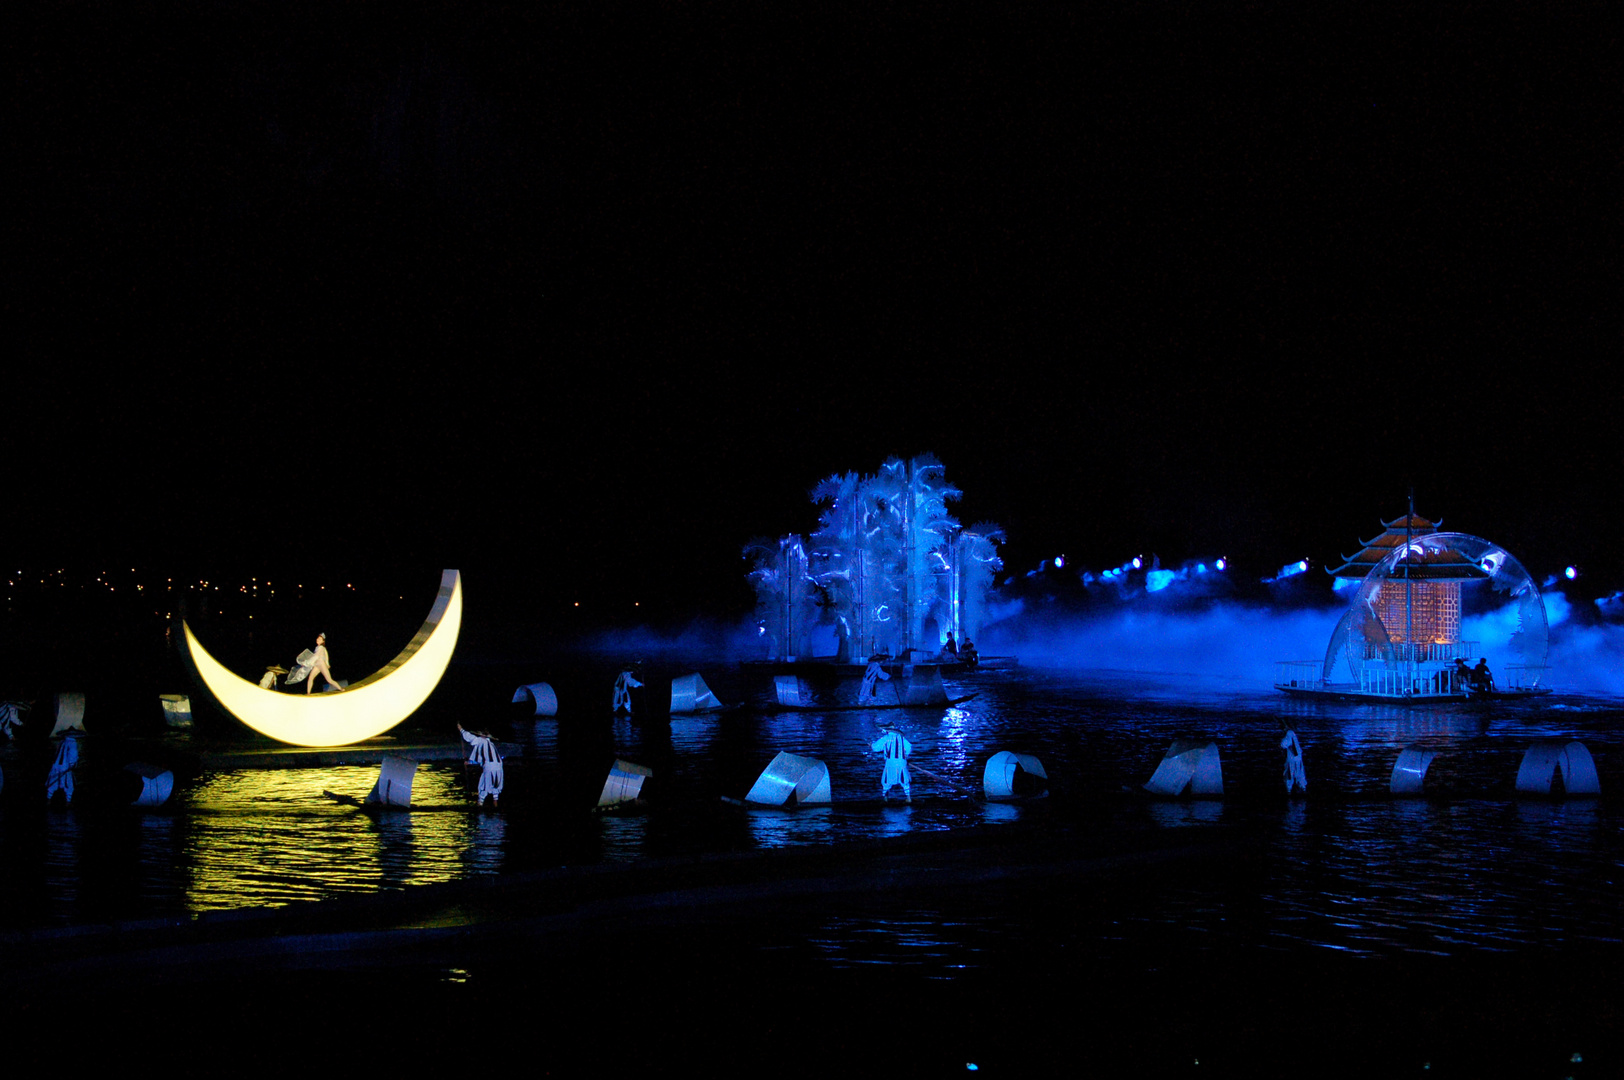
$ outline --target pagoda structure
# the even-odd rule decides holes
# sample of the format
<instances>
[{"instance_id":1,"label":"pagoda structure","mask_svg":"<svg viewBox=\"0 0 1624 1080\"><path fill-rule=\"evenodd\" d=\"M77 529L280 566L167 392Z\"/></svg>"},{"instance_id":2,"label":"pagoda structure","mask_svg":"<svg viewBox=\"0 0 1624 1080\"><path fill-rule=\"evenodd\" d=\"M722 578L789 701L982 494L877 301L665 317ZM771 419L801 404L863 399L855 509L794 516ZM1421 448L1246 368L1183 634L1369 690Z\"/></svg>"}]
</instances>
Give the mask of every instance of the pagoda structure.
<instances>
[{"instance_id":1,"label":"pagoda structure","mask_svg":"<svg viewBox=\"0 0 1624 1080\"><path fill-rule=\"evenodd\" d=\"M1289 694L1369 700L1454 700L1484 692L1520 694L1548 692L1538 688L1548 650L1548 623L1538 587L1515 559L1500 547L1478 537L1448 531L1415 513L1412 498L1408 513L1383 524L1383 531L1328 573L1357 584L1351 604L1335 628L1322 661L1279 661L1276 688ZM1480 659L1479 642L1462 639L1466 593L1471 592L1473 611L1504 610L1515 629L1480 660L1491 663L1487 675L1467 673L1466 662Z\"/></svg>"},{"instance_id":2,"label":"pagoda structure","mask_svg":"<svg viewBox=\"0 0 1624 1080\"><path fill-rule=\"evenodd\" d=\"M1408 514L1383 524L1384 531L1371 541L1361 541L1361 549L1329 574L1342 579L1364 583L1377 568L1392 557L1391 571L1377 582L1366 602L1374 618L1362 619L1364 660L1386 662L1450 662L1471 657L1472 643L1461 641L1461 589L1463 581L1487 578L1490 574L1454 547L1423 544L1416 540L1440 532L1440 526L1414 513L1413 503Z\"/></svg>"}]
</instances>

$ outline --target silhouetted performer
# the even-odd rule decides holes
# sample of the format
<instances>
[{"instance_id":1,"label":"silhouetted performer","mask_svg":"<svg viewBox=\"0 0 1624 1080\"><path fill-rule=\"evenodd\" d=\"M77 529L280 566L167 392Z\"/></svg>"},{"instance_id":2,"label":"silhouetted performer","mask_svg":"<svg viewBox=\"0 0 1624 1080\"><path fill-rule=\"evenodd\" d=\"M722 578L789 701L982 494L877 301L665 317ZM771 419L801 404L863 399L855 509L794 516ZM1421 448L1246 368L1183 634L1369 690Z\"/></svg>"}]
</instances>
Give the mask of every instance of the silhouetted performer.
<instances>
[{"instance_id":1,"label":"silhouetted performer","mask_svg":"<svg viewBox=\"0 0 1624 1080\"><path fill-rule=\"evenodd\" d=\"M1480 658L1474 668L1472 673L1477 683L1479 690L1483 692L1494 692L1496 688L1485 658Z\"/></svg>"},{"instance_id":2,"label":"silhouetted performer","mask_svg":"<svg viewBox=\"0 0 1624 1080\"><path fill-rule=\"evenodd\" d=\"M1464 660L1457 657L1454 661L1452 674L1454 685L1456 691L1471 691L1475 685L1475 677L1471 669L1467 667Z\"/></svg>"}]
</instances>

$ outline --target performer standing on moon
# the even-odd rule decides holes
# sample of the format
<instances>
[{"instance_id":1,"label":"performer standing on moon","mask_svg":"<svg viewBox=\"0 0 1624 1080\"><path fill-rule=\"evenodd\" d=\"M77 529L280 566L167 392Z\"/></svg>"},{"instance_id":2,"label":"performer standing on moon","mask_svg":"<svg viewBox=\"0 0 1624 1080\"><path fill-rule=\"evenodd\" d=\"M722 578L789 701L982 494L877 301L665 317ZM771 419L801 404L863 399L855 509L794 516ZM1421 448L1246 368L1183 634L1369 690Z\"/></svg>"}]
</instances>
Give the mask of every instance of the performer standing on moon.
<instances>
[{"instance_id":1,"label":"performer standing on moon","mask_svg":"<svg viewBox=\"0 0 1624 1080\"><path fill-rule=\"evenodd\" d=\"M311 693L317 673L324 678L330 690L339 691L345 689L335 681L331 674L325 634L317 633L315 649L302 652L297 659L295 668L286 679L286 684L295 685L301 681L306 682L306 694Z\"/></svg>"}]
</instances>

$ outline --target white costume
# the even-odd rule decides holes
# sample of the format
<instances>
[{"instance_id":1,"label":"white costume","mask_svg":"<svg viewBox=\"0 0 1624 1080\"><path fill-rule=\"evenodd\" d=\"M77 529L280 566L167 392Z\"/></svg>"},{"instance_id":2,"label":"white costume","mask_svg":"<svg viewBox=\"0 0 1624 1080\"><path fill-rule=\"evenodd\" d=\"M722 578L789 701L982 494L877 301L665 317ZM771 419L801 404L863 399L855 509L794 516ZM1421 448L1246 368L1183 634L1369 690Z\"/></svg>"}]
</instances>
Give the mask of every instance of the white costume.
<instances>
[{"instance_id":1,"label":"white costume","mask_svg":"<svg viewBox=\"0 0 1624 1080\"><path fill-rule=\"evenodd\" d=\"M1295 787L1306 792L1307 783L1301 747L1296 731L1288 728L1279 745L1285 751L1284 780L1286 790L1289 794Z\"/></svg>"},{"instance_id":2,"label":"white costume","mask_svg":"<svg viewBox=\"0 0 1624 1080\"><path fill-rule=\"evenodd\" d=\"M479 805L483 806L485 800L488 795L495 806L504 787L504 776L502 759L494 741L489 737L461 730L462 738L471 745L467 762L481 765L482 769L478 787Z\"/></svg>"},{"instance_id":3,"label":"white costume","mask_svg":"<svg viewBox=\"0 0 1624 1080\"><path fill-rule=\"evenodd\" d=\"M883 799L893 785L901 784L906 799L911 802L911 788L907 760L911 752L911 743L899 732L894 729L888 729L872 744L871 749L884 754L885 760L881 781Z\"/></svg>"},{"instance_id":4,"label":"white costume","mask_svg":"<svg viewBox=\"0 0 1624 1080\"><path fill-rule=\"evenodd\" d=\"M630 689L639 688L644 685L636 679L629 670L622 670L618 676L614 688L614 702L613 711L617 713L623 710L629 715L632 710Z\"/></svg>"},{"instance_id":5,"label":"white costume","mask_svg":"<svg viewBox=\"0 0 1624 1080\"><path fill-rule=\"evenodd\" d=\"M74 774L79 758L78 738L70 736L63 739L57 755L49 771L46 797L49 801L59 789L63 791L67 802L71 803L74 793Z\"/></svg>"},{"instance_id":6,"label":"white costume","mask_svg":"<svg viewBox=\"0 0 1624 1080\"><path fill-rule=\"evenodd\" d=\"M877 692L877 682L882 680L889 681L891 677L884 669L878 660L874 660L869 663L864 675L859 697L860 702L868 700L875 697Z\"/></svg>"}]
</instances>

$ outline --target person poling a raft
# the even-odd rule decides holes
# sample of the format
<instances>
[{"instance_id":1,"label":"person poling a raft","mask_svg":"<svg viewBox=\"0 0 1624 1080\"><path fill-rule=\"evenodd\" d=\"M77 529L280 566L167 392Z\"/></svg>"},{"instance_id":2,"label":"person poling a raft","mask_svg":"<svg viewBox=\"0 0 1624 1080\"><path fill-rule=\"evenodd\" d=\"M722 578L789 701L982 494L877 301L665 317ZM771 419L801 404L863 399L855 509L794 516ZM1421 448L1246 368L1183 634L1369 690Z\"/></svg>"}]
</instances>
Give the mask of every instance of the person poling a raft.
<instances>
[{"instance_id":1,"label":"person poling a raft","mask_svg":"<svg viewBox=\"0 0 1624 1080\"><path fill-rule=\"evenodd\" d=\"M912 744L895 727L887 725L883 727L879 738L871 744L871 749L884 755L884 761L881 780L882 800L886 799L891 786L901 785L906 801L911 803L911 786L908 765L908 758L912 750Z\"/></svg>"}]
</instances>

